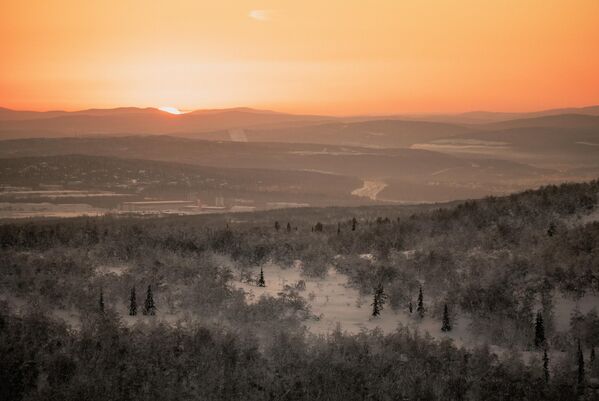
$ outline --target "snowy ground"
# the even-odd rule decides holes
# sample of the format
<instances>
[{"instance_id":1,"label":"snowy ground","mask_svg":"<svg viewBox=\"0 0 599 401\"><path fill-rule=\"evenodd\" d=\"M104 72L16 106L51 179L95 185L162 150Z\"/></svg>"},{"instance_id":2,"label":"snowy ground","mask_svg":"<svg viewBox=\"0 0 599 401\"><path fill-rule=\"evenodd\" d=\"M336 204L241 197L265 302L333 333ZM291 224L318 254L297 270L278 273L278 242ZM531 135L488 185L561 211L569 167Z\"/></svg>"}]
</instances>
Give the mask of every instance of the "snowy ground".
<instances>
[{"instance_id":1,"label":"snowy ground","mask_svg":"<svg viewBox=\"0 0 599 401\"><path fill-rule=\"evenodd\" d=\"M295 267L283 268L275 264L267 264L263 266L266 287L259 287L252 283L237 281L231 284L246 291L247 302L255 302L264 294L276 297L279 293L284 291L286 286L295 287L298 282L304 280L306 290L300 291L301 296L310 304L312 313L319 318L307 321L306 325L313 334L326 334L336 329L338 324L344 332L357 333L364 329L371 330L377 328L386 333L394 331L400 323L405 326L417 329L423 334L427 332L435 338L452 338L457 345L467 344L472 345L477 341L469 333L468 327L470 322L468 318L462 317L453 322L453 330L449 333L440 332L441 322L437 319L425 318L421 320L406 312L395 312L388 305L378 318L372 318L371 297L364 297L360 295L359 291L349 286L346 276L331 268L323 279L306 277L301 274L301 264L297 263ZM259 275L259 268L256 268L255 276Z\"/></svg>"}]
</instances>

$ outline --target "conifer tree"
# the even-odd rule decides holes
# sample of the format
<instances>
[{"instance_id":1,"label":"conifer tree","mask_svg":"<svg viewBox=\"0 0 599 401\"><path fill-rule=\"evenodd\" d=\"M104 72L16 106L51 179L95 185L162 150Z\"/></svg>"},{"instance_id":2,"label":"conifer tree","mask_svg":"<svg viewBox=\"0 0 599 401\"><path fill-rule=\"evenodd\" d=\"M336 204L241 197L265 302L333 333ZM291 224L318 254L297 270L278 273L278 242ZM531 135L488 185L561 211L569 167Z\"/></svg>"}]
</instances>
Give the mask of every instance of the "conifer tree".
<instances>
[{"instance_id":1,"label":"conifer tree","mask_svg":"<svg viewBox=\"0 0 599 401\"><path fill-rule=\"evenodd\" d=\"M590 363L591 367L594 366L595 361L596 357L595 352L595 347L593 346L591 347L590 356Z\"/></svg>"},{"instance_id":2,"label":"conifer tree","mask_svg":"<svg viewBox=\"0 0 599 401\"><path fill-rule=\"evenodd\" d=\"M352 219L352 231L355 231L356 230L357 222L356 218L354 216Z\"/></svg>"},{"instance_id":3,"label":"conifer tree","mask_svg":"<svg viewBox=\"0 0 599 401\"><path fill-rule=\"evenodd\" d=\"M585 372L584 357L580 341L580 338L578 341L578 350L577 354L578 358L578 365L577 376L578 392L580 396L584 391L585 377Z\"/></svg>"},{"instance_id":4,"label":"conifer tree","mask_svg":"<svg viewBox=\"0 0 599 401\"><path fill-rule=\"evenodd\" d=\"M338 223L337 231L337 235L340 235L341 232L340 223Z\"/></svg>"},{"instance_id":5,"label":"conifer tree","mask_svg":"<svg viewBox=\"0 0 599 401\"><path fill-rule=\"evenodd\" d=\"M99 309L101 313L104 313L105 306L104 304L103 291L101 288L100 292L99 303Z\"/></svg>"},{"instance_id":6,"label":"conifer tree","mask_svg":"<svg viewBox=\"0 0 599 401\"><path fill-rule=\"evenodd\" d=\"M261 266L260 273L258 281L258 286L261 287L265 287L265 282L263 269Z\"/></svg>"},{"instance_id":7,"label":"conifer tree","mask_svg":"<svg viewBox=\"0 0 599 401\"><path fill-rule=\"evenodd\" d=\"M448 309L447 304L445 304L444 307L442 326L441 330L444 332L448 332L452 330L452 327L450 321Z\"/></svg>"},{"instance_id":8,"label":"conifer tree","mask_svg":"<svg viewBox=\"0 0 599 401\"><path fill-rule=\"evenodd\" d=\"M279 231L280 227L280 225L278 221L275 221L274 227L276 231Z\"/></svg>"},{"instance_id":9,"label":"conifer tree","mask_svg":"<svg viewBox=\"0 0 599 401\"><path fill-rule=\"evenodd\" d=\"M323 224L319 222L318 221L314 227L314 231L317 232L322 232L323 230Z\"/></svg>"},{"instance_id":10,"label":"conifer tree","mask_svg":"<svg viewBox=\"0 0 599 401\"><path fill-rule=\"evenodd\" d=\"M544 347L543 356L543 368L544 380L547 385L549 382L549 360L547 351L547 347Z\"/></svg>"},{"instance_id":11,"label":"conifer tree","mask_svg":"<svg viewBox=\"0 0 599 401\"><path fill-rule=\"evenodd\" d=\"M417 311L419 314L420 318L423 318L424 316L425 310L423 302L423 295L422 286L420 286L419 291L417 306Z\"/></svg>"},{"instance_id":12,"label":"conifer tree","mask_svg":"<svg viewBox=\"0 0 599 401\"><path fill-rule=\"evenodd\" d=\"M408 305L409 313L412 314L413 312L413 304L411 300L410 301Z\"/></svg>"},{"instance_id":13,"label":"conifer tree","mask_svg":"<svg viewBox=\"0 0 599 401\"><path fill-rule=\"evenodd\" d=\"M372 316L375 317L379 316L381 311L383 310L384 306L387 296L384 292L384 289L382 284L380 284L375 288L373 302L372 304L373 308Z\"/></svg>"},{"instance_id":14,"label":"conifer tree","mask_svg":"<svg viewBox=\"0 0 599 401\"><path fill-rule=\"evenodd\" d=\"M152 316L156 314L156 308L154 303L152 289L151 290L151 285L148 285L148 286L145 303L144 302L144 307L143 314Z\"/></svg>"},{"instance_id":15,"label":"conifer tree","mask_svg":"<svg viewBox=\"0 0 599 401\"><path fill-rule=\"evenodd\" d=\"M291 232L291 226L289 222L288 221L286 228L287 232Z\"/></svg>"},{"instance_id":16,"label":"conifer tree","mask_svg":"<svg viewBox=\"0 0 599 401\"><path fill-rule=\"evenodd\" d=\"M134 285L131 289L130 296L129 316L136 316L137 314L137 308L136 295L135 288Z\"/></svg>"},{"instance_id":17,"label":"conifer tree","mask_svg":"<svg viewBox=\"0 0 599 401\"><path fill-rule=\"evenodd\" d=\"M535 338L534 343L537 348L541 347L545 342L545 334L543 318L542 313L539 311L536 316L535 329Z\"/></svg>"}]
</instances>

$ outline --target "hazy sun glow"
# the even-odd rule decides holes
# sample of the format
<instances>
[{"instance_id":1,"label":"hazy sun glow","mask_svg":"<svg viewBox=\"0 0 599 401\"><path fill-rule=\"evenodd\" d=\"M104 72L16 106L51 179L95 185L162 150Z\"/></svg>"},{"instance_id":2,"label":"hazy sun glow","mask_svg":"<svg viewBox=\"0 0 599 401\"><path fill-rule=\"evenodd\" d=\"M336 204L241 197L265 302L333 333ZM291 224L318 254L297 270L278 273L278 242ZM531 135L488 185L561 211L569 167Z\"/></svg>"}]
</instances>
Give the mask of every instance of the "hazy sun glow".
<instances>
[{"instance_id":1,"label":"hazy sun glow","mask_svg":"<svg viewBox=\"0 0 599 401\"><path fill-rule=\"evenodd\" d=\"M183 114L180 110L174 107L166 106L162 107L160 107L159 110L172 114L177 114L175 115Z\"/></svg>"},{"instance_id":2,"label":"hazy sun glow","mask_svg":"<svg viewBox=\"0 0 599 401\"><path fill-rule=\"evenodd\" d=\"M383 0L375 2L336 0L263 0L258 3L248 0L211 1L181 0L146 2L139 0L108 0L100 1L54 0L50 1L4 0L0 2L0 107L42 110L129 106L147 107L175 103L183 110L245 106L301 113L332 114L370 114L412 112L456 112L480 109L519 111L568 106L581 106L599 103L599 0L503 1L458 0L409 1Z\"/></svg>"}]
</instances>

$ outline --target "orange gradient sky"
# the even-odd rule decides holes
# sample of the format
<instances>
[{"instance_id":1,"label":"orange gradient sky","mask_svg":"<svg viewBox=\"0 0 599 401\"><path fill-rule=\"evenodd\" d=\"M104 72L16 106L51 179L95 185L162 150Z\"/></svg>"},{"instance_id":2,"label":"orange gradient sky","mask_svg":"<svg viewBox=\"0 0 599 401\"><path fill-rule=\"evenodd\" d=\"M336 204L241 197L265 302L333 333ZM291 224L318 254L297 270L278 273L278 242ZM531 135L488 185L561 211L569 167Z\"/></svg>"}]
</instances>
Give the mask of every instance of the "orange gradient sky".
<instances>
[{"instance_id":1,"label":"orange gradient sky","mask_svg":"<svg viewBox=\"0 0 599 401\"><path fill-rule=\"evenodd\" d=\"M356 1L345 0L311 1L209 1L193 0L145 1L109 0L97 1L65 0L49 1L0 1L0 106L21 109L47 110L126 106L172 106L185 109L249 106L292 112L335 114L422 112L457 112L477 109L519 111L568 106L599 104L599 0L541 0L438 1L428 0Z\"/></svg>"}]
</instances>

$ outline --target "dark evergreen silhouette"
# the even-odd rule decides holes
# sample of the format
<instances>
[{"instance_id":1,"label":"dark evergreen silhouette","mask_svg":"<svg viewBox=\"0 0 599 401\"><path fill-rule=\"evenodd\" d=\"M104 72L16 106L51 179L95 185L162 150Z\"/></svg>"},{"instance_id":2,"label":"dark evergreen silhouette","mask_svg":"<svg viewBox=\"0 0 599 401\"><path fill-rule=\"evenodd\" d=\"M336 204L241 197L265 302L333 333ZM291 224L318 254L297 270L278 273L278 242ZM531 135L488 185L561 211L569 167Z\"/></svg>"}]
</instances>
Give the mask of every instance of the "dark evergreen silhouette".
<instances>
[{"instance_id":1,"label":"dark evergreen silhouette","mask_svg":"<svg viewBox=\"0 0 599 401\"><path fill-rule=\"evenodd\" d=\"M288 221L286 228L287 232L291 232L292 229L290 224Z\"/></svg>"},{"instance_id":2,"label":"dark evergreen silhouette","mask_svg":"<svg viewBox=\"0 0 599 401\"><path fill-rule=\"evenodd\" d=\"M408 305L409 313L412 314L413 312L413 304L411 300L410 301Z\"/></svg>"},{"instance_id":3,"label":"dark evergreen silhouette","mask_svg":"<svg viewBox=\"0 0 599 401\"><path fill-rule=\"evenodd\" d=\"M356 218L354 216L352 219L352 231L355 231L356 230L357 222Z\"/></svg>"},{"instance_id":4,"label":"dark evergreen silhouette","mask_svg":"<svg viewBox=\"0 0 599 401\"><path fill-rule=\"evenodd\" d=\"M422 287L420 287L419 290L419 292L417 304L417 311L419 315L420 318L423 318L425 313L425 310L423 302L423 294Z\"/></svg>"},{"instance_id":5,"label":"dark evergreen silhouette","mask_svg":"<svg viewBox=\"0 0 599 401\"><path fill-rule=\"evenodd\" d=\"M137 314L137 308L136 295L135 286L131 288L130 296L129 315L132 316L136 316Z\"/></svg>"},{"instance_id":6,"label":"dark evergreen silhouette","mask_svg":"<svg viewBox=\"0 0 599 401\"><path fill-rule=\"evenodd\" d=\"M452 330L452 326L451 326L449 314L447 304L445 304L444 307L442 326L441 330L444 332L448 332Z\"/></svg>"},{"instance_id":7,"label":"dark evergreen silhouette","mask_svg":"<svg viewBox=\"0 0 599 401\"><path fill-rule=\"evenodd\" d=\"M592 346L590 352L590 366L593 367L595 363L596 356L595 353L595 348L596 347Z\"/></svg>"},{"instance_id":8,"label":"dark evergreen silhouette","mask_svg":"<svg viewBox=\"0 0 599 401\"><path fill-rule=\"evenodd\" d=\"M103 290L101 288L100 292L99 301L99 311L102 313L104 313L105 307L103 294Z\"/></svg>"},{"instance_id":9,"label":"dark evergreen silhouette","mask_svg":"<svg viewBox=\"0 0 599 401\"><path fill-rule=\"evenodd\" d=\"M584 357L582 349L580 340L578 340L577 358L578 360L577 378L578 392L580 396L584 392L585 380L585 368Z\"/></svg>"},{"instance_id":10,"label":"dark evergreen silhouette","mask_svg":"<svg viewBox=\"0 0 599 401\"><path fill-rule=\"evenodd\" d=\"M275 221L274 226L275 230L278 231L279 231L280 227L280 225L278 221Z\"/></svg>"},{"instance_id":11,"label":"dark evergreen silhouette","mask_svg":"<svg viewBox=\"0 0 599 401\"><path fill-rule=\"evenodd\" d=\"M341 232L340 223L338 223L337 231L337 235L339 235Z\"/></svg>"},{"instance_id":12,"label":"dark evergreen silhouette","mask_svg":"<svg viewBox=\"0 0 599 401\"><path fill-rule=\"evenodd\" d=\"M265 282L263 269L261 266L259 278L257 283L259 287L265 287Z\"/></svg>"},{"instance_id":13,"label":"dark evergreen silhouette","mask_svg":"<svg viewBox=\"0 0 599 401\"><path fill-rule=\"evenodd\" d=\"M323 230L323 224L319 222L318 221L314 227L314 231L317 232L322 232Z\"/></svg>"},{"instance_id":14,"label":"dark evergreen silhouette","mask_svg":"<svg viewBox=\"0 0 599 401\"><path fill-rule=\"evenodd\" d=\"M536 316L535 327L535 337L534 341L535 347L539 348L545 344L545 333L543 317L541 312L539 311Z\"/></svg>"},{"instance_id":15,"label":"dark evergreen silhouette","mask_svg":"<svg viewBox=\"0 0 599 401\"><path fill-rule=\"evenodd\" d=\"M547 351L547 347L544 347L543 354L543 370L544 380L547 385L548 385L550 376L549 375L549 360Z\"/></svg>"},{"instance_id":16,"label":"dark evergreen silhouette","mask_svg":"<svg viewBox=\"0 0 599 401\"><path fill-rule=\"evenodd\" d=\"M383 284L379 284L375 289L374 293L373 302L372 304L373 308L372 316L375 317L379 316L381 311L384 309L384 305L386 301L387 296L384 292Z\"/></svg>"},{"instance_id":17,"label":"dark evergreen silhouette","mask_svg":"<svg viewBox=\"0 0 599 401\"><path fill-rule=\"evenodd\" d=\"M153 295L151 287L151 285L148 285L147 293L146 295L146 299L144 303L144 307L143 314L152 316L156 314L156 307L153 299Z\"/></svg>"}]
</instances>

